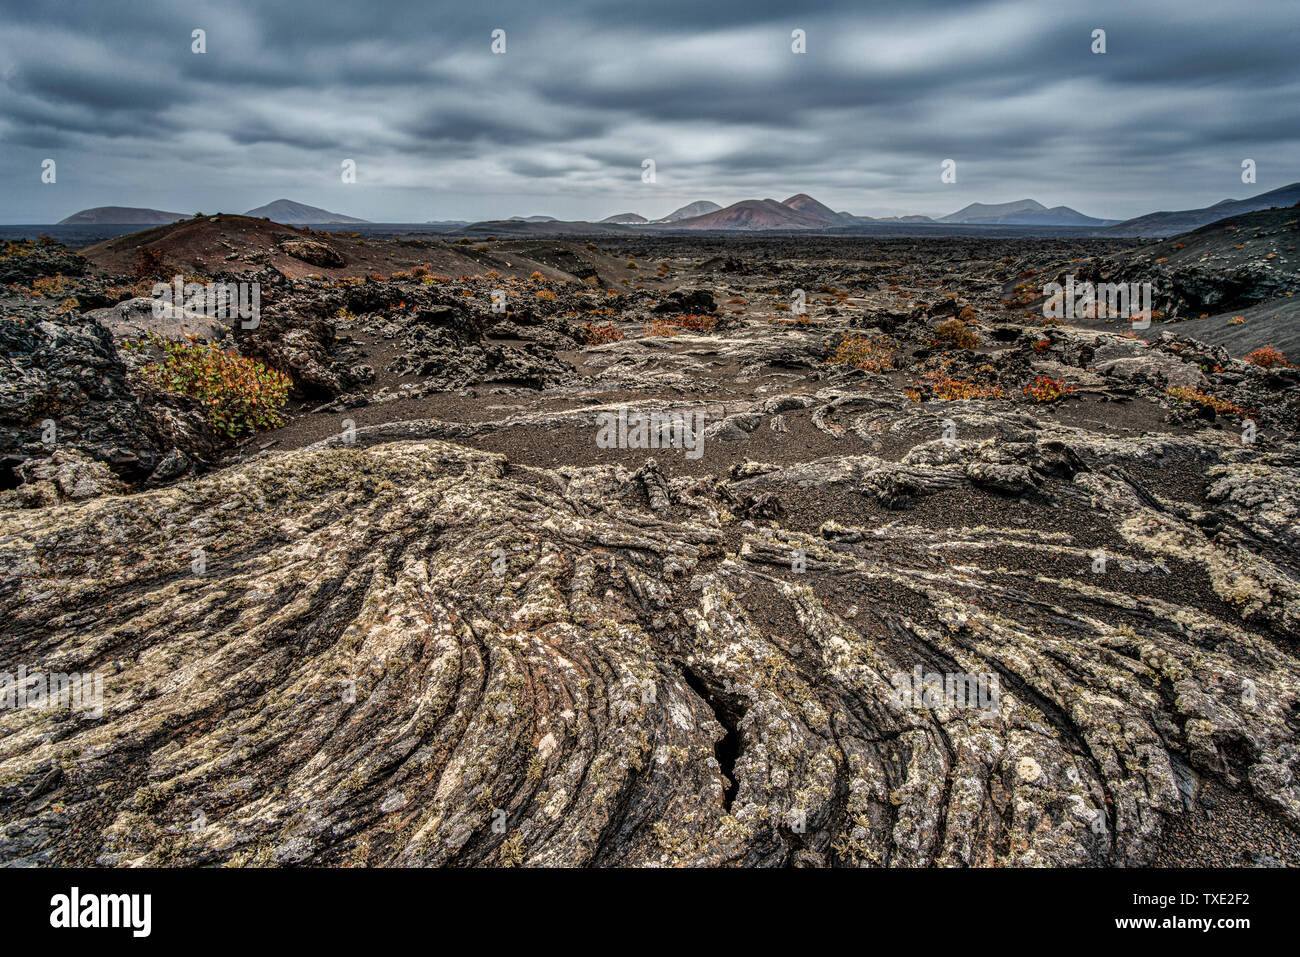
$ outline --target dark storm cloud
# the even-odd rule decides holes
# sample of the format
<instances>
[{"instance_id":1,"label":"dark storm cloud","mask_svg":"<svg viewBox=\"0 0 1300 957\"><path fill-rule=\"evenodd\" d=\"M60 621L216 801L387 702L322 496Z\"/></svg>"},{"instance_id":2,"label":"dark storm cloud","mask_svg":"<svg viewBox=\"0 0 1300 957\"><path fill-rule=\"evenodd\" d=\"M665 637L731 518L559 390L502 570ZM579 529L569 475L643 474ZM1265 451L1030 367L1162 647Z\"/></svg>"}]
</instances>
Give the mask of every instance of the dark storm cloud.
<instances>
[{"instance_id":1,"label":"dark storm cloud","mask_svg":"<svg viewBox=\"0 0 1300 957\"><path fill-rule=\"evenodd\" d=\"M580 137L597 137L605 131L606 125L591 113L566 112L544 121L499 103L496 108L479 110L455 109L436 111L415 119L409 124L402 124L401 130L420 140L485 143L495 146L516 146L552 142L563 142Z\"/></svg>"},{"instance_id":2,"label":"dark storm cloud","mask_svg":"<svg viewBox=\"0 0 1300 957\"><path fill-rule=\"evenodd\" d=\"M15 94L27 94L43 102L56 106L62 105L79 106L101 111L156 111L186 99L189 94L183 89L137 74L127 74L86 67L80 64L70 65L48 62L26 64L12 79L11 88Z\"/></svg>"},{"instance_id":3,"label":"dark storm cloud","mask_svg":"<svg viewBox=\"0 0 1300 957\"><path fill-rule=\"evenodd\" d=\"M337 147L337 143L332 137L307 130L296 132L288 131L283 127L261 119L253 120L240 120L225 132L232 142L240 145L269 144L293 147L301 150L324 151Z\"/></svg>"},{"instance_id":4,"label":"dark storm cloud","mask_svg":"<svg viewBox=\"0 0 1300 957\"><path fill-rule=\"evenodd\" d=\"M806 191L839 210L945 213L973 201L998 202L1027 196L1109 217L1250 194L1300 179L1300 82L1294 0L1152 0L1101 0L1081 6L1016 0L923 0L903 3L657 0L653 2L351 3L233 0L123 4L85 1L0 10L0 175L6 182L3 220L44 222L93 204L240 210L282 195L380 221L490 217L535 212L592 219L631 208L653 218L695 198L721 202ZM1240 183L1240 161L1248 156L1259 163L1259 185ZM60 163L57 184L40 183L40 162L48 156ZM939 163L957 160L958 184L940 184ZM490 54L490 32L507 30L507 55ZM338 172L344 158L357 162L357 183L343 185ZM790 52L794 28L807 31L807 54ZM207 54L191 53L192 30L206 30ZM1094 28L1106 29L1107 53L1090 52ZM640 179L646 157L657 162L657 182Z\"/></svg>"}]
</instances>

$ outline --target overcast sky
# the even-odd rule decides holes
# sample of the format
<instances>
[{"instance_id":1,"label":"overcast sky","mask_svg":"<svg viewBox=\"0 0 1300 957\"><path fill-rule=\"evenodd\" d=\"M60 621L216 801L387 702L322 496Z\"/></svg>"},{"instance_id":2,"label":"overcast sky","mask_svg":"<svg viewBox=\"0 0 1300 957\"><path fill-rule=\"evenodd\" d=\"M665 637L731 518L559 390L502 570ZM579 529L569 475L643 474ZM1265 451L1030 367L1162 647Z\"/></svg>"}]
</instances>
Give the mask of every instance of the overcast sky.
<instances>
[{"instance_id":1,"label":"overcast sky","mask_svg":"<svg viewBox=\"0 0 1300 957\"><path fill-rule=\"evenodd\" d=\"M697 198L721 203L807 192L833 207L864 215L947 214L973 201L1002 202L1028 197L1110 219L1243 197L1300 180L1300 0L1188 0L791 2L690 0L329 2L325 0L114 2L0 1L0 222L48 224L84 207L108 205L237 212L283 197L380 222L473 219L539 214L589 220L631 210L653 219ZM1241 162L1256 160L1258 184L1241 183ZM939 181L944 159L956 160L956 184ZM56 160L56 183L40 182L45 158ZM506 53L492 54L492 30L505 30ZM791 52L794 29L806 31L806 54ZM194 29L206 30L206 54L192 53ZM1090 51L1097 28L1106 30L1106 54ZM356 162L356 183L342 183L343 160ZM656 183L641 181L646 158L656 161Z\"/></svg>"}]
</instances>

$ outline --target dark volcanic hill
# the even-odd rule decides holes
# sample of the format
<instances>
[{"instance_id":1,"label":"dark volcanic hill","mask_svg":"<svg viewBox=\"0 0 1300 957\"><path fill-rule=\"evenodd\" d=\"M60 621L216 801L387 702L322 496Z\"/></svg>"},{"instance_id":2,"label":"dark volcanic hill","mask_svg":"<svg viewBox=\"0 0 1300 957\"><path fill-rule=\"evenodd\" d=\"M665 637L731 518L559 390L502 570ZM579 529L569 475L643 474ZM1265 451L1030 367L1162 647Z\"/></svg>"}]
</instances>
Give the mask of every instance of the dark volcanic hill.
<instances>
[{"instance_id":1,"label":"dark volcanic hill","mask_svg":"<svg viewBox=\"0 0 1300 957\"><path fill-rule=\"evenodd\" d=\"M373 237L358 240L341 233L334 234L270 222L259 218L223 214L189 219L117 237L89 246L81 252L96 270L111 274L130 274L137 264L142 247L159 251L165 264L160 278L168 278L176 272L209 275L220 273L242 275L257 272L269 266L290 277L314 274L330 277L359 276L405 270L422 265L434 272L458 275L495 267L503 276L518 272L510 261L494 258L488 268L480 264L481 255L434 242L401 243ZM540 268L530 261L523 275Z\"/></svg>"},{"instance_id":2,"label":"dark volcanic hill","mask_svg":"<svg viewBox=\"0 0 1300 957\"><path fill-rule=\"evenodd\" d=\"M280 199L263 206L247 211L244 215L256 218L265 217L275 222L293 225L313 225L318 224L351 223L362 224L370 221L336 213L323 209L299 203L286 199Z\"/></svg>"},{"instance_id":3,"label":"dark volcanic hill","mask_svg":"<svg viewBox=\"0 0 1300 957\"><path fill-rule=\"evenodd\" d=\"M108 206L85 209L73 214L60 221L57 225L159 225L171 223L187 218L188 214L170 212L147 208Z\"/></svg>"},{"instance_id":4,"label":"dark volcanic hill","mask_svg":"<svg viewBox=\"0 0 1300 957\"><path fill-rule=\"evenodd\" d=\"M782 205L805 215L814 216L829 225L855 225L858 219L847 213L838 213L806 194L800 193L783 200Z\"/></svg>"},{"instance_id":5,"label":"dark volcanic hill","mask_svg":"<svg viewBox=\"0 0 1300 957\"><path fill-rule=\"evenodd\" d=\"M1226 199L1209 207L1177 211L1161 211L1127 220L1113 226L1113 230L1116 234L1139 236L1167 236L1189 230L1236 215L1275 207L1288 207L1300 202L1300 183L1294 183L1244 200Z\"/></svg>"},{"instance_id":6,"label":"dark volcanic hill","mask_svg":"<svg viewBox=\"0 0 1300 957\"><path fill-rule=\"evenodd\" d=\"M959 211L939 219L940 223L1003 225L1100 227L1116 222L1088 216L1064 205L1048 208L1033 199L1023 200L1000 204L989 204L973 203Z\"/></svg>"},{"instance_id":7,"label":"dark volcanic hill","mask_svg":"<svg viewBox=\"0 0 1300 957\"><path fill-rule=\"evenodd\" d=\"M984 223L997 221L1001 217L1019 213L1043 211L1047 208L1031 198L1018 201L998 204L973 203L956 212L940 218L936 221L947 223Z\"/></svg>"},{"instance_id":8,"label":"dark volcanic hill","mask_svg":"<svg viewBox=\"0 0 1300 957\"><path fill-rule=\"evenodd\" d=\"M1078 271L1082 280L1151 283L1154 309L1180 333L1226 348L1238 357L1269 343L1291 356L1300 350L1300 207L1255 211L1211 223L1196 230L1099 260Z\"/></svg>"},{"instance_id":9,"label":"dark volcanic hill","mask_svg":"<svg viewBox=\"0 0 1300 957\"><path fill-rule=\"evenodd\" d=\"M643 224L649 222L646 218L636 213L629 212L614 215L601 220L600 222L606 224Z\"/></svg>"},{"instance_id":10,"label":"dark volcanic hill","mask_svg":"<svg viewBox=\"0 0 1300 957\"><path fill-rule=\"evenodd\" d=\"M1116 220L1109 220L1088 216L1064 205L1037 211L1027 211L1004 216L988 222L1007 225L1077 226L1092 227L1102 227L1113 224Z\"/></svg>"},{"instance_id":11,"label":"dark volcanic hill","mask_svg":"<svg viewBox=\"0 0 1300 957\"><path fill-rule=\"evenodd\" d=\"M712 213L678 221L675 225L679 228L707 230L743 229L748 230L817 229L841 224L839 216L813 199L799 195L790 200L806 199L813 205L811 213L771 199L742 201ZM829 219L816 209L827 210L834 219Z\"/></svg>"}]
</instances>

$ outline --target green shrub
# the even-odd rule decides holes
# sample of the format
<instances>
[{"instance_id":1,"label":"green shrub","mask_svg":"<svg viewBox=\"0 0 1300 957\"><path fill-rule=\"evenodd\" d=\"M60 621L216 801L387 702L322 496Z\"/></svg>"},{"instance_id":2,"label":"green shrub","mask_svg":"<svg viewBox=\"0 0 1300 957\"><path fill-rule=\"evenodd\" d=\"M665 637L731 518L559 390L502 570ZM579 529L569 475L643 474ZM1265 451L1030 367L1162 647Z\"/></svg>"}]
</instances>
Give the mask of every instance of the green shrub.
<instances>
[{"instance_id":1,"label":"green shrub","mask_svg":"<svg viewBox=\"0 0 1300 957\"><path fill-rule=\"evenodd\" d=\"M289 377L257 360L244 357L193 337L185 341L171 341L151 333L150 341L165 352L164 360L146 365L143 373L153 384L165 390L193 397L201 403L211 427L218 432L233 437L246 430L277 427L285 421L279 412L286 402L291 384Z\"/></svg>"}]
</instances>

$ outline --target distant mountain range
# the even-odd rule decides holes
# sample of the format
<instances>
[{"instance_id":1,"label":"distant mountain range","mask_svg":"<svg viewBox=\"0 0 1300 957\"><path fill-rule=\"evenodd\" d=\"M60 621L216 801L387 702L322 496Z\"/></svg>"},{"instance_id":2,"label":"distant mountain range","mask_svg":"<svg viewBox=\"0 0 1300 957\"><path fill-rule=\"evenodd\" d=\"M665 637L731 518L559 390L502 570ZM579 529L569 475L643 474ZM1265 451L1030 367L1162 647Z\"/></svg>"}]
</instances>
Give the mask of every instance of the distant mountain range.
<instances>
[{"instance_id":1,"label":"distant mountain range","mask_svg":"<svg viewBox=\"0 0 1300 957\"><path fill-rule=\"evenodd\" d=\"M833 210L807 194L799 193L780 202L770 199L741 201L725 208L703 201L684 207L662 220L650 221L635 213L622 213L600 221L606 224L654 224L673 223L677 228L707 230L766 230L819 229L856 226L865 223L938 223L951 224L1103 227L1119 221L1090 217L1065 206L1049 208L1032 199L992 205L976 203L938 220L919 215L876 219ZM713 208L696 213L705 206Z\"/></svg>"},{"instance_id":2,"label":"distant mountain range","mask_svg":"<svg viewBox=\"0 0 1300 957\"><path fill-rule=\"evenodd\" d=\"M805 193L778 202L772 199L744 200L723 208L707 203L713 209L697 214L692 207L701 208L708 201L692 204L662 220L648 221L634 213L626 213L601 221L607 224L672 224L675 228L697 230L822 230L866 224L910 224L1064 227L1091 228L1107 234L1142 236L1165 236L1187 231L1229 216L1275 207L1293 206L1300 201L1300 182L1242 200L1228 199L1204 208L1171 212L1157 212L1123 221L1091 217L1064 205L1049 208L1032 198L998 204L973 203L956 212L936 219L920 215L875 218L834 211Z\"/></svg>"},{"instance_id":3,"label":"distant mountain range","mask_svg":"<svg viewBox=\"0 0 1300 957\"><path fill-rule=\"evenodd\" d=\"M448 230L466 226L486 226L492 223L515 224L517 231L533 227L578 235L584 226L656 228L699 231L852 231L854 227L912 225L919 226L998 226L1091 229L1102 235L1144 236L1159 237L1188 231L1229 216L1270 208L1291 206L1300 202L1300 182L1242 200L1227 199L1206 208L1156 212L1120 222L1092 217L1062 205L1049 208L1032 198L997 204L973 203L958 211L936 219L920 215L873 218L836 211L802 192L779 202L771 198L742 200L724 208L706 199L692 202L655 221L634 212L619 213L601 220L598 224L561 221L549 216L517 216L473 225L464 221L432 221L426 224ZM98 207L74 213L58 225L162 225L188 218L188 214L129 207ZM289 225L369 224L367 220L348 216L281 198L243 214Z\"/></svg>"}]
</instances>

